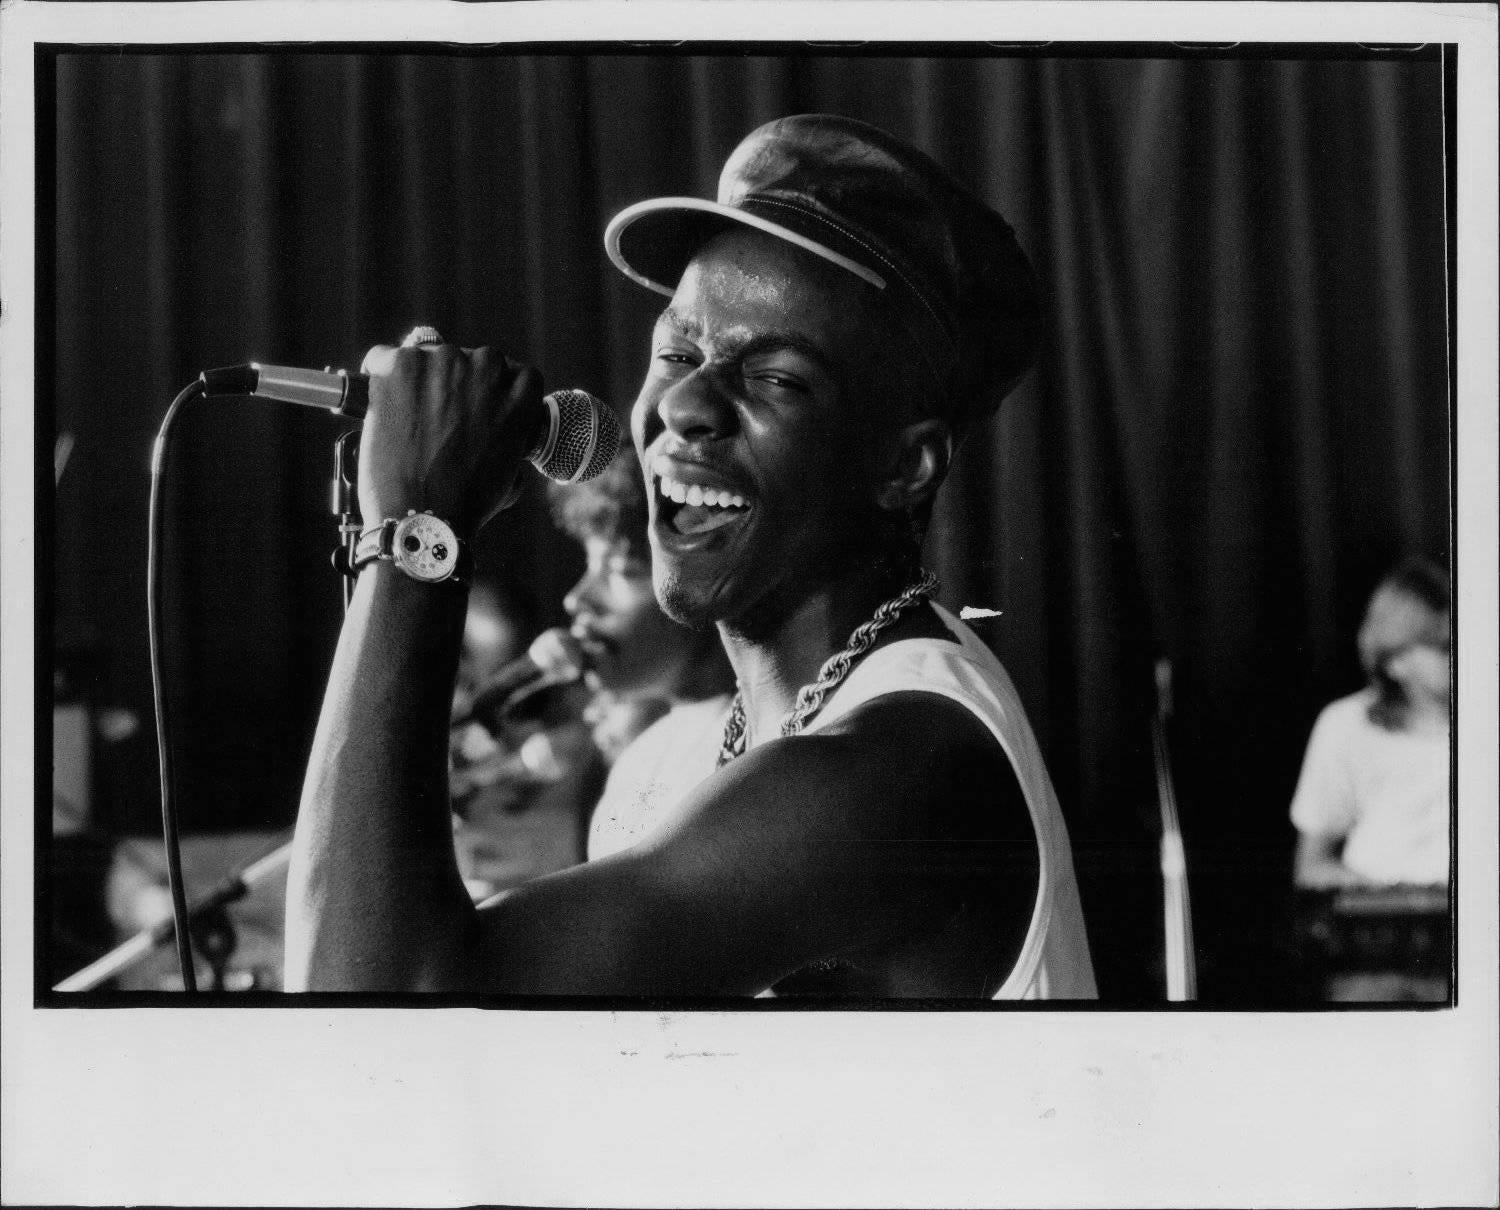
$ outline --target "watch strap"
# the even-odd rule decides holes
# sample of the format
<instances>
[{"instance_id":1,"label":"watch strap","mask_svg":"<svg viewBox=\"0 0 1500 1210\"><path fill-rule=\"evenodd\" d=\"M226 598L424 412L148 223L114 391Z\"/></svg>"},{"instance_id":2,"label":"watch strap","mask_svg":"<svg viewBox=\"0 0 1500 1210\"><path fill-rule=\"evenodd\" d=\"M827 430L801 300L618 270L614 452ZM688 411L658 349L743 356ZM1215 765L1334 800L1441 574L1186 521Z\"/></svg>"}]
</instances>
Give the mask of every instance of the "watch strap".
<instances>
[{"instance_id":1,"label":"watch strap","mask_svg":"<svg viewBox=\"0 0 1500 1210\"><path fill-rule=\"evenodd\" d=\"M375 561L389 561L406 570L395 557L394 542L397 529L404 519L386 518L380 525L360 534L349 560L350 574L357 576L364 567ZM442 585L449 584L466 587L472 582L473 557L468 544L455 536L453 540L457 545L457 556L452 572L441 579L428 579L411 575L418 582ZM406 516L416 515L416 510L411 510Z\"/></svg>"},{"instance_id":2,"label":"watch strap","mask_svg":"<svg viewBox=\"0 0 1500 1210\"><path fill-rule=\"evenodd\" d=\"M379 526L361 533L354 547L351 563L353 574L357 575L366 565L379 559L393 559L392 543L397 520L393 518L382 522Z\"/></svg>"}]
</instances>

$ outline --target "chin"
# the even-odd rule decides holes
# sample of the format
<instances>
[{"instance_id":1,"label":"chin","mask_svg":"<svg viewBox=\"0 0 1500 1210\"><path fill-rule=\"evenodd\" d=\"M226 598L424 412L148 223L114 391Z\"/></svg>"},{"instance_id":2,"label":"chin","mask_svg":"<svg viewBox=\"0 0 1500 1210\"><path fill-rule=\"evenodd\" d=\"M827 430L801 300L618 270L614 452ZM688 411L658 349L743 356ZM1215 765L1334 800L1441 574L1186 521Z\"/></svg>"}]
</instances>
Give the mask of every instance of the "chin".
<instances>
[{"instance_id":1,"label":"chin","mask_svg":"<svg viewBox=\"0 0 1500 1210\"><path fill-rule=\"evenodd\" d=\"M658 559L655 565L653 587L662 612L674 623L694 632L703 632L725 618L726 595L724 582L719 580L707 581L684 575L668 566L666 560Z\"/></svg>"},{"instance_id":2,"label":"chin","mask_svg":"<svg viewBox=\"0 0 1500 1210\"><path fill-rule=\"evenodd\" d=\"M663 613L674 623L698 631L716 620L711 616L705 600L680 578L667 573L657 575L654 586L658 602Z\"/></svg>"}]
</instances>

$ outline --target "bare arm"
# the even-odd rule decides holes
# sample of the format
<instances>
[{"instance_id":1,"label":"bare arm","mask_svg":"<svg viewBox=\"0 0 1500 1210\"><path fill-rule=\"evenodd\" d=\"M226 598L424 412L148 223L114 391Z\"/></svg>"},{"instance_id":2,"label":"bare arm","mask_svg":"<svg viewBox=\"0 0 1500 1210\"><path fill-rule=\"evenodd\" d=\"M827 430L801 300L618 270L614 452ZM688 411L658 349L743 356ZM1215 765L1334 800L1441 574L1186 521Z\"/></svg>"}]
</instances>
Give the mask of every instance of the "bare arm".
<instances>
[{"instance_id":1,"label":"bare arm","mask_svg":"<svg viewBox=\"0 0 1500 1210\"><path fill-rule=\"evenodd\" d=\"M288 875L286 973L287 990L423 989L452 985L459 947L474 918L455 865L446 777L447 726L467 594L453 585L420 584L383 561L362 571L341 635L312 748ZM511 493L525 439L527 412L541 392L536 374L485 350L471 352L443 346L399 350L378 347L366 358L372 393L361 441L359 475L360 509L368 527L415 510L431 510L468 539Z\"/></svg>"},{"instance_id":2,"label":"bare arm","mask_svg":"<svg viewBox=\"0 0 1500 1210\"><path fill-rule=\"evenodd\" d=\"M1314 725L1308 741L1291 806L1291 819L1297 833L1293 872L1294 885L1303 889L1331 888L1362 880L1344 865L1341 858L1347 836L1358 817L1358 801L1347 739L1343 736L1341 706L1323 709Z\"/></svg>"},{"instance_id":3,"label":"bare arm","mask_svg":"<svg viewBox=\"0 0 1500 1210\"><path fill-rule=\"evenodd\" d=\"M390 884L371 879L360 893L392 900L358 914L324 913L357 933L369 958L361 965L330 955L326 985L520 994L752 995L815 959L935 928L953 910L956 888L975 876L975 848L952 834L941 816L961 770L976 771L959 749L976 738L965 728L973 720L957 707L892 703L869 708L846 730L767 744L702 783L675 828L618 855L531 881L474 913L453 892L429 881L403 856ZM394 819L382 831L392 839L417 826ZM420 954L420 960L390 961L391 947ZM344 887L376 870L352 867ZM996 747L986 745L981 760L1003 760ZM367 840L350 836L343 843L363 846Z\"/></svg>"},{"instance_id":4,"label":"bare arm","mask_svg":"<svg viewBox=\"0 0 1500 1210\"><path fill-rule=\"evenodd\" d=\"M416 584L388 565L378 563L362 573L338 647L316 734L297 824L288 882L286 980L287 990L429 988L440 985L454 961L454 947L472 913L454 858L446 775L447 708L456 667L466 596L461 590Z\"/></svg>"},{"instance_id":5,"label":"bare arm","mask_svg":"<svg viewBox=\"0 0 1500 1210\"><path fill-rule=\"evenodd\" d=\"M964 746L982 744L981 762L1005 760L996 747L967 729L978 724L960 707L931 698L925 704L875 703L843 730L770 743L745 755L699 786L673 829L619 854L527 883L480 912L470 960L474 990L539 994L751 996L816 960L924 934L944 923L975 876L986 877L997 846L955 832L944 817L961 770L977 771Z\"/></svg>"},{"instance_id":6,"label":"bare arm","mask_svg":"<svg viewBox=\"0 0 1500 1210\"><path fill-rule=\"evenodd\" d=\"M1360 882L1360 877L1344 865L1340 859L1344 838L1340 835L1321 833L1299 832L1294 858L1294 882L1299 887L1307 889L1329 888Z\"/></svg>"}]
</instances>

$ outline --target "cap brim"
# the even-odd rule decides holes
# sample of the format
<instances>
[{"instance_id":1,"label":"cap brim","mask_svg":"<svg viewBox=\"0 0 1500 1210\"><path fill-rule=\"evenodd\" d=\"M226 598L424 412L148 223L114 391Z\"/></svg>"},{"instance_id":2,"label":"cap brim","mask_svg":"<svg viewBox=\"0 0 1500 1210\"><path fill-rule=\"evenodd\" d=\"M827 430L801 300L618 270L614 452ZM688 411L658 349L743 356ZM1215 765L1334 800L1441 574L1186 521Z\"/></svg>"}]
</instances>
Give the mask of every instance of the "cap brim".
<instances>
[{"instance_id":1,"label":"cap brim","mask_svg":"<svg viewBox=\"0 0 1500 1210\"><path fill-rule=\"evenodd\" d=\"M799 231L749 211L700 198L668 197L644 200L621 211L608 223L604 238L609 259L628 277L656 292L671 297L687 264L710 237L734 225L742 225L769 233L840 266L882 290L887 285L881 274Z\"/></svg>"}]
</instances>

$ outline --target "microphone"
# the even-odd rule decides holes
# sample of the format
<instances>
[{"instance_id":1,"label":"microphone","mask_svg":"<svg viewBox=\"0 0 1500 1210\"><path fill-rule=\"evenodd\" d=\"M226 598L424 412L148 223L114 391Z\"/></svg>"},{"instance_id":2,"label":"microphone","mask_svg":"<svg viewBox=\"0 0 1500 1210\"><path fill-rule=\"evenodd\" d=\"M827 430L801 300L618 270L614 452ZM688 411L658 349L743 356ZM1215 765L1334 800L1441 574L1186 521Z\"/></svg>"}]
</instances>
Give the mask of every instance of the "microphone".
<instances>
[{"instance_id":1,"label":"microphone","mask_svg":"<svg viewBox=\"0 0 1500 1210\"><path fill-rule=\"evenodd\" d=\"M532 642L526 653L500 670L493 679L477 691L467 709L451 719L449 728L457 728L487 717L503 717L526 698L543 689L578 680L587 669L588 657L578 640L564 628L554 628L543 632Z\"/></svg>"},{"instance_id":2,"label":"microphone","mask_svg":"<svg viewBox=\"0 0 1500 1210\"><path fill-rule=\"evenodd\" d=\"M614 458L620 443L620 426L614 412L587 391L566 389L547 394L542 401L546 413L536 415L535 436L525 457L543 474L560 482L573 483L597 477ZM368 407L368 376L332 370L321 371L256 363L206 370L199 376L206 396L245 395L326 409L351 419L362 419Z\"/></svg>"}]
</instances>

